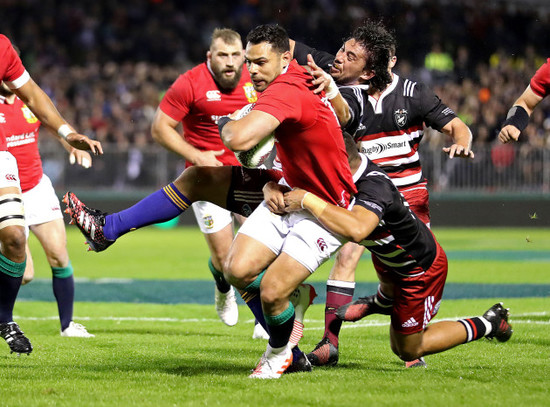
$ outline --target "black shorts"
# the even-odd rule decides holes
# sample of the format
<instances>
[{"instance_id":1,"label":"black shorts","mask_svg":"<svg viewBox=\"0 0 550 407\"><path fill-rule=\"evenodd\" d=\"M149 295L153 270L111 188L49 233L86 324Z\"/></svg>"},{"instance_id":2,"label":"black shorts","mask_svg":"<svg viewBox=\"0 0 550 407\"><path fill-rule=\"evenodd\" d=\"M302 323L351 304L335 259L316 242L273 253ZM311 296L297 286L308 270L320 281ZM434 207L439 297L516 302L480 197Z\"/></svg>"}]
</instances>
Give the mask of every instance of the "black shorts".
<instances>
[{"instance_id":1,"label":"black shorts","mask_svg":"<svg viewBox=\"0 0 550 407\"><path fill-rule=\"evenodd\" d=\"M231 183L227 199L227 210L248 217L263 200L263 194L262 189L265 184L270 181L278 182L282 175L281 171L266 169L253 169L244 167L232 166L232 174Z\"/></svg>"}]
</instances>

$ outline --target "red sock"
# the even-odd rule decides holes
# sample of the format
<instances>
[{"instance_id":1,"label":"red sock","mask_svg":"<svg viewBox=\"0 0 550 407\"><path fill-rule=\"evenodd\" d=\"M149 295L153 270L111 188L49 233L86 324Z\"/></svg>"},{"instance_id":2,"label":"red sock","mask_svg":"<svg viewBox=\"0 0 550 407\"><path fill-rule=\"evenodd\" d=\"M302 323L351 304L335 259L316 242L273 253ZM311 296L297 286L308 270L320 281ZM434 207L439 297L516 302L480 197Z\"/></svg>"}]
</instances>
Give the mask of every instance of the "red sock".
<instances>
[{"instance_id":1,"label":"red sock","mask_svg":"<svg viewBox=\"0 0 550 407\"><path fill-rule=\"evenodd\" d=\"M341 306L351 302L352 301L355 287L355 282L351 282L334 280L327 280L327 290L325 314L325 331L324 336L329 338L329 339L334 346L338 347L338 338L342 323L342 321L336 317L336 310Z\"/></svg>"}]
</instances>

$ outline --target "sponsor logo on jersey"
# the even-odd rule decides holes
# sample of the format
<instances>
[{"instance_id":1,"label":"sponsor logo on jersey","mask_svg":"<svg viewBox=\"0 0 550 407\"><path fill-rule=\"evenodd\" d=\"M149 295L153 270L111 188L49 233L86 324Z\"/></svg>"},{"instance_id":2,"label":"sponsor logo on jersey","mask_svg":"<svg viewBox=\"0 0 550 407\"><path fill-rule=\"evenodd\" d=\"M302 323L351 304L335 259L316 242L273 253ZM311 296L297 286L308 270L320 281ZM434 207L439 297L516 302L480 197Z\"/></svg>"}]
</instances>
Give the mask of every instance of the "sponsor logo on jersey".
<instances>
[{"instance_id":1,"label":"sponsor logo on jersey","mask_svg":"<svg viewBox=\"0 0 550 407\"><path fill-rule=\"evenodd\" d=\"M249 103L255 103L257 100L257 95L252 83L251 82L247 82L243 85L243 89L246 97Z\"/></svg>"},{"instance_id":2,"label":"sponsor logo on jersey","mask_svg":"<svg viewBox=\"0 0 550 407\"><path fill-rule=\"evenodd\" d=\"M408 113L406 109L399 109L394 112L394 118L396 125L400 128L406 127L405 126L407 122Z\"/></svg>"},{"instance_id":3,"label":"sponsor logo on jersey","mask_svg":"<svg viewBox=\"0 0 550 407\"><path fill-rule=\"evenodd\" d=\"M17 181L17 177L13 174L6 174L5 177L8 181Z\"/></svg>"},{"instance_id":4,"label":"sponsor logo on jersey","mask_svg":"<svg viewBox=\"0 0 550 407\"><path fill-rule=\"evenodd\" d=\"M21 108L23 115L28 123L32 124L38 122L38 120L36 117L29 108L25 105Z\"/></svg>"},{"instance_id":5,"label":"sponsor logo on jersey","mask_svg":"<svg viewBox=\"0 0 550 407\"><path fill-rule=\"evenodd\" d=\"M36 142L36 135L33 131L29 133L25 133L17 135L13 135L8 137L6 137L6 140L8 148L11 148Z\"/></svg>"},{"instance_id":6,"label":"sponsor logo on jersey","mask_svg":"<svg viewBox=\"0 0 550 407\"><path fill-rule=\"evenodd\" d=\"M210 90L206 92L206 95L207 101L220 101L221 99L221 92L218 90Z\"/></svg>"},{"instance_id":7,"label":"sponsor logo on jersey","mask_svg":"<svg viewBox=\"0 0 550 407\"><path fill-rule=\"evenodd\" d=\"M402 327L406 328L413 327L419 325L419 323L412 317L407 320L407 321L402 324Z\"/></svg>"},{"instance_id":8,"label":"sponsor logo on jersey","mask_svg":"<svg viewBox=\"0 0 550 407\"><path fill-rule=\"evenodd\" d=\"M214 221L211 215L207 215L203 217L203 222L206 227L206 228L210 229L213 228L214 224Z\"/></svg>"},{"instance_id":9,"label":"sponsor logo on jersey","mask_svg":"<svg viewBox=\"0 0 550 407\"><path fill-rule=\"evenodd\" d=\"M316 243L318 247L321 252L326 252L324 251L328 250L328 246L324 240L323 238L318 238L316 242Z\"/></svg>"},{"instance_id":10,"label":"sponsor logo on jersey","mask_svg":"<svg viewBox=\"0 0 550 407\"><path fill-rule=\"evenodd\" d=\"M407 135L403 135L399 136L389 136L374 140L360 142L360 151L368 156L369 159L374 160L387 157L405 155L409 154L411 151L411 147Z\"/></svg>"},{"instance_id":11,"label":"sponsor logo on jersey","mask_svg":"<svg viewBox=\"0 0 550 407\"><path fill-rule=\"evenodd\" d=\"M0 123L6 123L6 119L5 118L4 113L0 113Z\"/></svg>"}]
</instances>

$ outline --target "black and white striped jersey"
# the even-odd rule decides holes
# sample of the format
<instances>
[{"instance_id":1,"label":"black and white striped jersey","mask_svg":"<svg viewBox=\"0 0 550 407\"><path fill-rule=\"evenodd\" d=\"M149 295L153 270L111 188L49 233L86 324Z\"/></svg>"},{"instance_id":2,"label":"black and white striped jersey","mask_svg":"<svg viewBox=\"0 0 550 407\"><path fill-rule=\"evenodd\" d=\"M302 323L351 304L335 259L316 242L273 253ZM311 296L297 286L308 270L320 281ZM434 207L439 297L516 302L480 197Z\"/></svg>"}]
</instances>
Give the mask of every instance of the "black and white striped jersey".
<instances>
[{"instance_id":1,"label":"black and white striped jersey","mask_svg":"<svg viewBox=\"0 0 550 407\"><path fill-rule=\"evenodd\" d=\"M374 213L379 217L380 221L375 230L360 243L372 253L389 269L401 276L408 277L421 274L431 266L436 256L437 250L436 241L428 227L414 215L390 178L375 164L361 153L362 161L360 169L353 175L358 192L355 196L355 205L359 205Z\"/></svg>"},{"instance_id":2,"label":"black and white striped jersey","mask_svg":"<svg viewBox=\"0 0 550 407\"><path fill-rule=\"evenodd\" d=\"M423 136L425 125L439 131L457 115L447 106L424 84L400 77L394 73L392 82L384 91L378 100L368 94L368 85L342 86L339 90L350 106L352 118L344 129L353 136L360 146L360 150L387 172L397 187L404 187L424 181L418 150L419 144ZM300 65L307 64L306 54L310 53L317 64L327 72L334 60L334 55L318 50L296 41L294 55Z\"/></svg>"},{"instance_id":3,"label":"black and white striped jersey","mask_svg":"<svg viewBox=\"0 0 550 407\"><path fill-rule=\"evenodd\" d=\"M439 131L456 116L452 109L448 108L433 91L424 84L405 79L393 73L393 81L377 99L368 94L368 86L362 85L340 87L340 91L350 106L352 118L345 128L357 141L361 152L365 153L368 157L386 171L398 187L408 186L423 181L421 164L418 152L418 148L424 132L424 125L431 127Z\"/></svg>"}]
</instances>

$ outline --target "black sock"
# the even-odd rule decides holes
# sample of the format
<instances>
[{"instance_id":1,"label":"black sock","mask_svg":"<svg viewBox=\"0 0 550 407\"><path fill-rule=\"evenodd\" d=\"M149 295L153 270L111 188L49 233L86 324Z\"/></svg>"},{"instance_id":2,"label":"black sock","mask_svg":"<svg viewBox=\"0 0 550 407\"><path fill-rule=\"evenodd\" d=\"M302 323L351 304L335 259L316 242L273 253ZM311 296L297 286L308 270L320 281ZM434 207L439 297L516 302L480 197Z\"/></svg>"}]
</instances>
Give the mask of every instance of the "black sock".
<instances>
[{"instance_id":1,"label":"black sock","mask_svg":"<svg viewBox=\"0 0 550 407\"><path fill-rule=\"evenodd\" d=\"M13 310L17 295L21 286L22 276L18 277L13 277L6 274L0 271L0 323L4 323L13 321Z\"/></svg>"},{"instance_id":2,"label":"black sock","mask_svg":"<svg viewBox=\"0 0 550 407\"><path fill-rule=\"evenodd\" d=\"M74 290L74 278L72 274L67 278L52 277L52 285L55 298L56 298L62 331L68 327L73 318Z\"/></svg>"}]
</instances>

